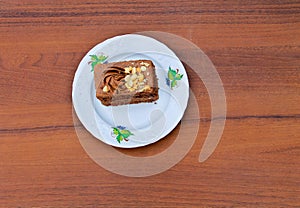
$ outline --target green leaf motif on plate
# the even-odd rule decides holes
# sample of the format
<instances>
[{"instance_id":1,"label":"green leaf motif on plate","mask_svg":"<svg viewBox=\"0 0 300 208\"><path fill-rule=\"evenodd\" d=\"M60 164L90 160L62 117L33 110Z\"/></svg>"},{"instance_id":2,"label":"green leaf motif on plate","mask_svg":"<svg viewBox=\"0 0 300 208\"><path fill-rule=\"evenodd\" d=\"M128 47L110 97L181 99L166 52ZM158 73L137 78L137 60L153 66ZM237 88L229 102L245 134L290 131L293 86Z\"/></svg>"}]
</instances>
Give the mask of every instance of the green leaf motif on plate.
<instances>
[{"instance_id":1,"label":"green leaf motif on plate","mask_svg":"<svg viewBox=\"0 0 300 208\"><path fill-rule=\"evenodd\" d=\"M168 76L166 79L166 84L172 89L177 86L177 81L181 80L183 76L183 74L179 74L179 69L173 70L175 69L170 68L172 67L170 66L169 65Z\"/></svg>"},{"instance_id":2,"label":"green leaf motif on plate","mask_svg":"<svg viewBox=\"0 0 300 208\"><path fill-rule=\"evenodd\" d=\"M128 141L128 139L131 135L135 135L124 127L122 126L118 126L116 127L112 127L113 131L113 133L116 137L116 139L118 142L119 143L124 140L124 141Z\"/></svg>"},{"instance_id":3,"label":"green leaf motif on plate","mask_svg":"<svg viewBox=\"0 0 300 208\"><path fill-rule=\"evenodd\" d=\"M91 59L92 60L88 62L89 65L90 63L92 68L91 71L92 72L94 71L94 67L98 64L101 64L104 63L107 59L109 57L102 54L98 56L96 55L90 55Z\"/></svg>"}]
</instances>

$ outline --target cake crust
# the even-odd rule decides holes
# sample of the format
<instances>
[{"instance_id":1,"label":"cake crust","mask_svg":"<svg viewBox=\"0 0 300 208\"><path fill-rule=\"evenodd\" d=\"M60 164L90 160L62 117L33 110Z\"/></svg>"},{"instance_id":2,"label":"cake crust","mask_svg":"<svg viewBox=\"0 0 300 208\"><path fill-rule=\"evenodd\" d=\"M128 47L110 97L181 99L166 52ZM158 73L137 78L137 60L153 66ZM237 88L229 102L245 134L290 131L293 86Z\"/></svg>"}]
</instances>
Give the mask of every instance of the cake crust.
<instances>
[{"instance_id":1,"label":"cake crust","mask_svg":"<svg viewBox=\"0 0 300 208\"><path fill-rule=\"evenodd\" d=\"M112 105L113 106L128 104L134 104L148 102L153 102L159 99L158 90L159 90L158 85L157 78L154 65L151 60L133 60L131 61L115 62L104 64L99 64L95 66L94 71L94 77L96 93L96 97L100 100L103 105L108 106Z\"/></svg>"}]
</instances>

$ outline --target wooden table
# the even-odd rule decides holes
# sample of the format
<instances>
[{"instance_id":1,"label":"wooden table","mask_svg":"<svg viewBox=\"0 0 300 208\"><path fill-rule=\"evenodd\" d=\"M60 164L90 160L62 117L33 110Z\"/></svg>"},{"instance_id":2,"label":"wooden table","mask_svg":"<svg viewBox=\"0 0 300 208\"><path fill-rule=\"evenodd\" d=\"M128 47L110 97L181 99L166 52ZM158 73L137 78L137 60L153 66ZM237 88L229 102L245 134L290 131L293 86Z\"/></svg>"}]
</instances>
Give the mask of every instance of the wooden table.
<instances>
[{"instance_id":1,"label":"wooden table","mask_svg":"<svg viewBox=\"0 0 300 208\"><path fill-rule=\"evenodd\" d=\"M37 0L29 1L14 0L0 2L0 78L0 207L268 207L300 207L300 37L300 4L299 0L275 1L218 1L214 0L196 1L191 0L181 1L114 1L80 1L76 0L56 1ZM199 105L200 117L200 126L195 143L184 159L167 171L148 177L127 177L110 172L95 163L87 154L79 142L73 122L71 94L73 77L80 61L90 48L108 38L118 35L142 31L162 31L175 34L193 42L205 52L214 64L223 82L227 101L227 116L225 128L219 145L209 159L202 163L198 163L198 156L209 129L211 121L211 108L207 91L201 80L190 78L190 84ZM173 143L178 127L171 134L161 141L147 147L130 150L118 150L124 154L142 157L160 153ZM198 121L190 119L190 125ZM194 71L188 69L189 77Z\"/></svg>"}]
</instances>

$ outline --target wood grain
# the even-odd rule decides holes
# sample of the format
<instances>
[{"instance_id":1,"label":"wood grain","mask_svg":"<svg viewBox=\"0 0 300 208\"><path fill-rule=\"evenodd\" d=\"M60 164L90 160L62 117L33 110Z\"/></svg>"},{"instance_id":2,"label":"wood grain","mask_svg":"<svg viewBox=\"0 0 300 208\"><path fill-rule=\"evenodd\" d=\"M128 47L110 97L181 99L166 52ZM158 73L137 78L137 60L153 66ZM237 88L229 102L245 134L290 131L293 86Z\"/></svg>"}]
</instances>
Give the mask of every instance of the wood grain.
<instances>
[{"instance_id":1,"label":"wood grain","mask_svg":"<svg viewBox=\"0 0 300 208\"><path fill-rule=\"evenodd\" d=\"M300 46L300 4L299 0L275 1L224 1L210 0L198 1L188 0L180 1L162 0L138 1L133 0L125 1L81 1L77 0L53 1L38 0L26 1L15 0L11 1L0 1L0 100L0 207L164 207L300 207ZM75 128L83 128L79 122L73 122L71 96L72 81L77 67L84 54L96 44L108 38L122 34L155 30L173 33L192 41L206 53L215 65L223 82L227 101L227 117L225 129L220 143L212 156L202 164L198 162L199 153L210 126L210 102L206 88L191 68L187 67L191 88L199 104L200 124L197 139L191 150L181 162L167 171L160 174L144 178L133 178L121 176L107 171L92 161L82 147L76 135ZM150 146L131 150L118 150L125 154L140 157L157 154L163 151L174 142L180 125L164 139ZM192 126L195 122L191 113L183 119Z\"/></svg>"}]
</instances>

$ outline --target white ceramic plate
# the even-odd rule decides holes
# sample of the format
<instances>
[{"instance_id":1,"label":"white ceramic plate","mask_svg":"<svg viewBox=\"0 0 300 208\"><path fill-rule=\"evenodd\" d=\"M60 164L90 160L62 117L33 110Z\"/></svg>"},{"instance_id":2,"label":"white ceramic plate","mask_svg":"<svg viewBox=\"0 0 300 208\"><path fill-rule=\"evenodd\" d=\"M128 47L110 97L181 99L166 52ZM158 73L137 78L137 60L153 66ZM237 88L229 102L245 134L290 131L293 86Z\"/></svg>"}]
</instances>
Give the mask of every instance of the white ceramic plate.
<instances>
[{"instance_id":1,"label":"white ceramic plate","mask_svg":"<svg viewBox=\"0 0 300 208\"><path fill-rule=\"evenodd\" d=\"M164 137L173 130L180 121L183 115L187 105L189 94L189 88L188 77L183 65L173 52L166 46L160 42L152 38L140 35L133 34L129 34L111 38L97 45L87 53L80 63L74 77L72 93L73 106L78 117L84 126L93 136L106 143L113 146L125 148L131 148L143 146L156 142ZM108 58L103 62L112 62L128 60L149 59L153 62L156 67L159 89L159 99L153 103L146 103L116 106L105 106L96 98L94 84L91 62L91 55L104 56Z\"/></svg>"}]
</instances>

